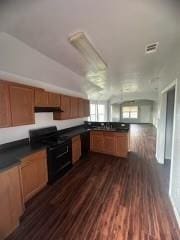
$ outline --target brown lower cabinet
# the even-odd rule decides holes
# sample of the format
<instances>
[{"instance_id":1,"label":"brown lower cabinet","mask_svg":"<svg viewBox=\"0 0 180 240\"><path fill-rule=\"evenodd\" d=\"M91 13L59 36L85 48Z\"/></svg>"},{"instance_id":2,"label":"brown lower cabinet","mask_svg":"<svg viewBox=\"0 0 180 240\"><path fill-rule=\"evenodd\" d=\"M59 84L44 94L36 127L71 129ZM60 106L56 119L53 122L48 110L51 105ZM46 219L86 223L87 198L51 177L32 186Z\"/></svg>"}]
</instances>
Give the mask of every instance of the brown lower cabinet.
<instances>
[{"instance_id":1,"label":"brown lower cabinet","mask_svg":"<svg viewBox=\"0 0 180 240\"><path fill-rule=\"evenodd\" d=\"M129 134L127 133L114 132L102 131L92 131L91 134L90 145L91 151L96 152L112 155L126 158L128 154L128 142Z\"/></svg>"},{"instance_id":2,"label":"brown lower cabinet","mask_svg":"<svg viewBox=\"0 0 180 240\"><path fill-rule=\"evenodd\" d=\"M30 155L21 160L21 170L23 197L25 203L27 201L32 197L38 192L46 185L48 180L47 171L47 160L46 151L44 150Z\"/></svg>"},{"instance_id":3,"label":"brown lower cabinet","mask_svg":"<svg viewBox=\"0 0 180 240\"><path fill-rule=\"evenodd\" d=\"M72 138L72 162L74 163L78 161L80 159L81 155L81 142L80 135L77 136Z\"/></svg>"},{"instance_id":4,"label":"brown lower cabinet","mask_svg":"<svg viewBox=\"0 0 180 240\"><path fill-rule=\"evenodd\" d=\"M19 219L23 212L22 191L21 191L20 170L19 166L16 166L11 168L0 173L0 181L1 185L0 188L0 239L4 239L17 227L19 223Z\"/></svg>"}]
</instances>

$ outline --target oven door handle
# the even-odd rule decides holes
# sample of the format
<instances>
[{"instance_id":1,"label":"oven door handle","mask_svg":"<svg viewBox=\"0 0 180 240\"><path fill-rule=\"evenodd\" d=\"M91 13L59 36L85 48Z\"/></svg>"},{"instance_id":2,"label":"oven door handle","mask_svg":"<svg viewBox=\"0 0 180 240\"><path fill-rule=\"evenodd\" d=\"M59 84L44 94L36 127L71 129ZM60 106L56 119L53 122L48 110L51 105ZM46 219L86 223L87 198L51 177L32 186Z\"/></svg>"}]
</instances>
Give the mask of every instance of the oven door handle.
<instances>
[{"instance_id":1,"label":"oven door handle","mask_svg":"<svg viewBox=\"0 0 180 240\"><path fill-rule=\"evenodd\" d=\"M63 156L69 152L69 148L67 147L66 151L56 156L56 158L59 158Z\"/></svg>"}]
</instances>

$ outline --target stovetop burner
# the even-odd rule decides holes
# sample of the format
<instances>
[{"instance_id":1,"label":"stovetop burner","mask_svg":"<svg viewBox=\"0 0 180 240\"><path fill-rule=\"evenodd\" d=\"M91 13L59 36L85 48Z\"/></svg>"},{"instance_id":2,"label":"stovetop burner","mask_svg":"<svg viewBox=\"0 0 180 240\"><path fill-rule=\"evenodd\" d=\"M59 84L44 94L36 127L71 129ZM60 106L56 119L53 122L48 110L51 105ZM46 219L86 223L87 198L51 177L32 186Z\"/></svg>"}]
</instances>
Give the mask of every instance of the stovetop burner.
<instances>
[{"instance_id":1,"label":"stovetop burner","mask_svg":"<svg viewBox=\"0 0 180 240\"><path fill-rule=\"evenodd\" d=\"M59 134L56 127L49 127L47 128L39 129L35 130L31 130L30 133L30 141L31 145L42 144L44 144L51 147L53 146L60 145L64 143L68 142L69 138L66 136L59 135Z\"/></svg>"}]
</instances>

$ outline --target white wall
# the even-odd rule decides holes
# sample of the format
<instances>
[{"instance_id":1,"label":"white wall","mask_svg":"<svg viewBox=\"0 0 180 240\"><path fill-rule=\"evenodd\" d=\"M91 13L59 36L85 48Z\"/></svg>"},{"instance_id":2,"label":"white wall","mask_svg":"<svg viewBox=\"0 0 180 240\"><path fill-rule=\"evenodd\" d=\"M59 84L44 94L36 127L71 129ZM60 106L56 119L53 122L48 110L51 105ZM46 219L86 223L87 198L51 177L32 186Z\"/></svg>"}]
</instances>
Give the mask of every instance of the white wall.
<instances>
[{"instance_id":1,"label":"white wall","mask_svg":"<svg viewBox=\"0 0 180 240\"><path fill-rule=\"evenodd\" d=\"M177 79L177 84L175 102L175 113L174 118L175 122L174 129L173 148L172 149L173 153L171 163L170 192L170 196L179 225L180 227L180 70L179 72L180 66L179 67L180 59L180 51L178 54L179 46L179 40L176 47L175 45L175 48L174 55L170 56L168 60L161 73L161 90L165 89L169 84L173 81ZM164 133L159 130L161 129L163 124L164 124L164 116L162 110L158 121L158 129L159 135L163 134ZM157 138L157 145L160 146L160 141L161 137ZM158 152L158 147L157 150Z\"/></svg>"},{"instance_id":2,"label":"white wall","mask_svg":"<svg viewBox=\"0 0 180 240\"><path fill-rule=\"evenodd\" d=\"M87 121L87 118L81 118L77 119L67 120L54 121L53 118L53 113L36 113L35 116L35 124L31 125L17 126L19 127L1 128L0 131L0 144L2 144L21 139L26 138L29 136L29 130L32 129L56 125L59 130L62 129L66 128L83 124L86 119Z\"/></svg>"},{"instance_id":3,"label":"white wall","mask_svg":"<svg viewBox=\"0 0 180 240\"><path fill-rule=\"evenodd\" d=\"M159 102L158 101L154 101L153 106L153 124L157 129L158 118L159 104Z\"/></svg>"},{"instance_id":4,"label":"white wall","mask_svg":"<svg viewBox=\"0 0 180 240\"><path fill-rule=\"evenodd\" d=\"M131 102L125 102L121 104L112 104L112 114L111 119L117 121L132 123L153 123L153 101L147 100L137 100L139 101ZM138 119L123 119L122 116L122 107L124 106L138 106Z\"/></svg>"},{"instance_id":5,"label":"white wall","mask_svg":"<svg viewBox=\"0 0 180 240\"><path fill-rule=\"evenodd\" d=\"M0 70L7 73L21 77L30 79L35 82L38 80L44 83L52 84L55 86L71 90L73 91L82 92L82 86L84 79L80 76L70 70L62 65L51 59L34 49L33 49L23 42L17 39L6 33L0 32Z\"/></svg>"}]
</instances>

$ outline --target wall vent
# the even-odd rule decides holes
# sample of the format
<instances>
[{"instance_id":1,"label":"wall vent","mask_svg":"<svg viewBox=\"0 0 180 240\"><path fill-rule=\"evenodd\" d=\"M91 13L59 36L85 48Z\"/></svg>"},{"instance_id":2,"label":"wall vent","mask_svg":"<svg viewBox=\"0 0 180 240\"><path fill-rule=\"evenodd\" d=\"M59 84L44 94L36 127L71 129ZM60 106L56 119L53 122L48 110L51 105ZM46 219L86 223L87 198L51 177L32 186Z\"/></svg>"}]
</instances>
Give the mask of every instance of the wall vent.
<instances>
[{"instance_id":1,"label":"wall vent","mask_svg":"<svg viewBox=\"0 0 180 240\"><path fill-rule=\"evenodd\" d=\"M145 49L145 53L148 54L156 52L158 48L159 44L159 42L155 42L157 43L148 44Z\"/></svg>"}]
</instances>

